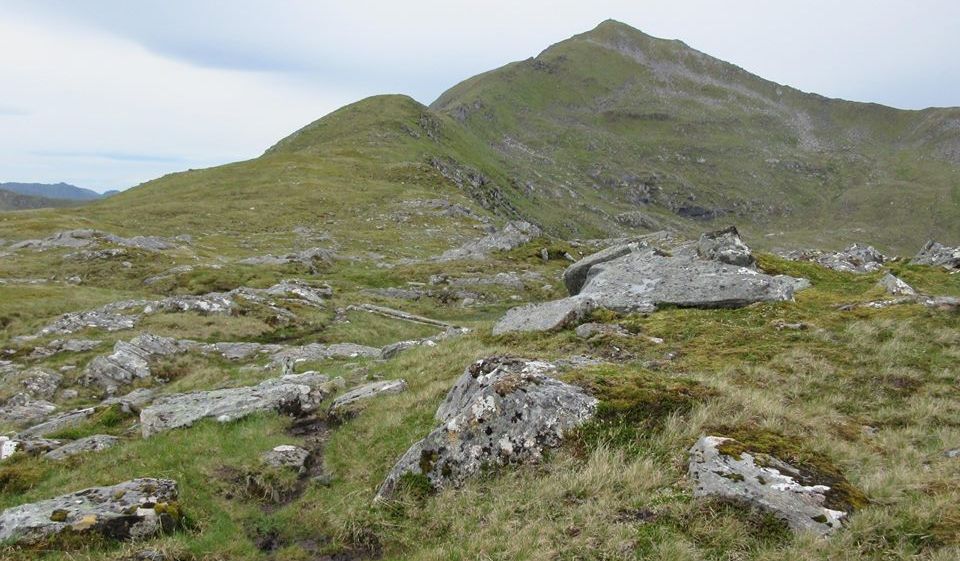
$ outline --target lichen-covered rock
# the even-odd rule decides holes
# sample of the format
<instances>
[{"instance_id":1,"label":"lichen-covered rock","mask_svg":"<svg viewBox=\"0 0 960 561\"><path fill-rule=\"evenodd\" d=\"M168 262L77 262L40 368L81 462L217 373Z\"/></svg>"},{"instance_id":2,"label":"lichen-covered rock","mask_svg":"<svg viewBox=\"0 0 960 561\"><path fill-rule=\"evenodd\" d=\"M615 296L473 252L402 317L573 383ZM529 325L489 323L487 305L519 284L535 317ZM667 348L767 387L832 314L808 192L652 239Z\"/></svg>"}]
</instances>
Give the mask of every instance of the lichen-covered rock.
<instances>
[{"instance_id":1,"label":"lichen-covered rock","mask_svg":"<svg viewBox=\"0 0 960 561\"><path fill-rule=\"evenodd\" d=\"M917 293L910 285L894 275L888 272L882 277L878 283L888 293L895 296L915 296Z\"/></svg>"},{"instance_id":2,"label":"lichen-covered rock","mask_svg":"<svg viewBox=\"0 0 960 561\"><path fill-rule=\"evenodd\" d=\"M95 408L84 408L58 414L39 424L34 425L19 432L17 437L20 438L42 437L68 428L72 428L77 426L83 422L95 412Z\"/></svg>"},{"instance_id":3,"label":"lichen-covered rock","mask_svg":"<svg viewBox=\"0 0 960 561\"><path fill-rule=\"evenodd\" d=\"M491 253L495 251L505 251L513 249L531 240L541 236L542 232L539 227L524 221L511 221L506 224L502 230L492 233L480 239L469 242L460 247L446 251L437 260L444 261L463 259L484 259Z\"/></svg>"},{"instance_id":4,"label":"lichen-covered rock","mask_svg":"<svg viewBox=\"0 0 960 561\"><path fill-rule=\"evenodd\" d=\"M193 342L148 334L139 335L128 342L119 341L115 344L113 354L95 357L87 366L83 375L84 384L100 387L109 394L115 393L118 388L138 380L151 378L150 362L157 358L186 352L199 346Z\"/></svg>"},{"instance_id":5,"label":"lichen-covered rock","mask_svg":"<svg viewBox=\"0 0 960 561\"><path fill-rule=\"evenodd\" d=\"M940 266L950 270L960 270L960 247L951 247L945 246L933 240L929 240L924 246L910 262L914 264L934 266Z\"/></svg>"},{"instance_id":6,"label":"lichen-covered rock","mask_svg":"<svg viewBox=\"0 0 960 561\"><path fill-rule=\"evenodd\" d=\"M635 243L626 243L612 246L583 258L569 266L563 273L563 280L569 294L572 296L579 294L586 280L590 268L596 265L617 259L639 249L639 244Z\"/></svg>"},{"instance_id":7,"label":"lichen-covered rock","mask_svg":"<svg viewBox=\"0 0 960 561\"><path fill-rule=\"evenodd\" d=\"M148 538L176 526L180 518L177 488L175 480L144 478L124 482L113 486L90 488L51 499L10 508L0 512L0 542L12 544L32 544L66 531L77 533L93 533L119 540Z\"/></svg>"},{"instance_id":8,"label":"lichen-covered rock","mask_svg":"<svg viewBox=\"0 0 960 561\"><path fill-rule=\"evenodd\" d=\"M61 335L70 334L85 329L98 329L108 331L117 331L133 328L140 319L139 313L125 313L137 309L142 309L149 302L145 300L127 300L108 304L98 309L78 312L70 312L62 315L39 331L38 335L43 336L56 334Z\"/></svg>"},{"instance_id":9,"label":"lichen-covered rock","mask_svg":"<svg viewBox=\"0 0 960 561\"><path fill-rule=\"evenodd\" d=\"M580 389L547 376L555 367L549 363L512 358L495 357L478 361L467 368L437 410L436 417L442 424L406 452L390 472L378 491L378 500L390 497L403 477L408 474L425 477L432 487L456 486L485 467L538 461L545 450L560 445L565 434L594 416L597 401Z\"/></svg>"},{"instance_id":10,"label":"lichen-covered rock","mask_svg":"<svg viewBox=\"0 0 960 561\"><path fill-rule=\"evenodd\" d=\"M299 414L313 410L334 387L328 377L312 372L285 376L264 381L258 385L164 396L156 399L152 404L142 409L140 413L141 430L144 438L172 429L188 426L204 418L214 418L220 422L230 422L254 413L271 410L291 414Z\"/></svg>"},{"instance_id":11,"label":"lichen-covered rock","mask_svg":"<svg viewBox=\"0 0 960 561\"><path fill-rule=\"evenodd\" d=\"M40 367L33 367L22 372L20 376L21 377L20 384L28 394L35 398L48 400L54 397L62 382L62 375Z\"/></svg>"},{"instance_id":12,"label":"lichen-covered rock","mask_svg":"<svg viewBox=\"0 0 960 561\"><path fill-rule=\"evenodd\" d=\"M279 468L295 469L301 473L306 470L307 464L310 457L310 452L302 447L291 445L279 445L262 455L261 458L264 464L270 467Z\"/></svg>"},{"instance_id":13,"label":"lichen-covered rock","mask_svg":"<svg viewBox=\"0 0 960 561\"><path fill-rule=\"evenodd\" d=\"M833 489L800 469L767 454L753 453L737 445L734 450L725 450L724 445L738 443L732 439L715 436L703 436L690 450L688 474L694 485L694 496L735 500L770 512L787 523L794 531L808 531L820 535L825 535L837 530L852 510L852 506L832 500Z\"/></svg>"},{"instance_id":14,"label":"lichen-covered rock","mask_svg":"<svg viewBox=\"0 0 960 561\"><path fill-rule=\"evenodd\" d=\"M287 347L272 354L269 362L273 365L278 365L291 358L295 363L302 362L314 362L337 358L357 358L362 357L375 358L380 355L381 349L367 346L348 343L323 344L317 343L313 343L302 346Z\"/></svg>"},{"instance_id":15,"label":"lichen-covered rock","mask_svg":"<svg viewBox=\"0 0 960 561\"><path fill-rule=\"evenodd\" d=\"M39 454L59 447L63 445L62 441L40 438L21 439L4 436L0 436L0 460L4 460L16 453L35 454Z\"/></svg>"},{"instance_id":16,"label":"lichen-covered rock","mask_svg":"<svg viewBox=\"0 0 960 561\"><path fill-rule=\"evenodd\" d=\"M541 332L558 330L578 323L588 316L598 306L593 298L579 295L544 303L534 303L512 308L495 324L492 331L493 335L499 335L518 332Z\"/></svg>"},{"instance_id":17,"label":"lichen-covered rock","mask_svg":"<svg viewBox=\"0 0 960 561\"><path fill-rule=\"evenodd\" d=\"M871 246L854 244L839 252L826 252L815 250L802 250L785 253L786 258L797 261L808 261L815 262L827 268L838 271L861 274L879 271L887 260L885 256Z\"/></svg>"},{"instance_id":18,"label":"lichen-covered rock","mask_svg":"<svg viewBox=\"0 0 960 561\"><path fill-rule=\"evenodd\" d=\"M96 340L74 339L56 339L45 345L34 348L30 356L31 359L40 359L64 352L72 352L77 353L90 351L101 345L102 341Z\"/></svg>"},{"instance_id":19,"label":"lichen-covered rock","mask_svg":"<svg viewBox=\"0 0 960 561\"><path fill-rule=\"evenodd\" d=\"M26 392L20 392L7 400L0 408L0 421L11 423L20 426L26 426L41 421L58 409L53 403L42 399L36 399Z\"/></svg>"},{"instance_id":20,"label":"lichen-covered rock","mask_svg":"<svg viewBox=\"0 0 960 561\"><path fill-rule=\"evenodd\" d=\"M357 387L337 397L331 405L331 411L338 412L353 406L359 402L376 397L380 395L397 394L406 390L407 386L406 382L402 379L395 380L386 380L371 382Z\"/></svg>"},{"instance_id":21,"label":"lichen-covered rock","mask_svg":"<svg viewBox=\"0 0 960 561\"><path fill-rule=\"evenodd\" d=\"M90 452L96 452L108 449L119 443L120 439L114 436L101 434L86 437L73 441L51 450L44 454L45 458L50 460L59 461L75 455Z\"/></svg>"},{"instance_id":22,"label":"lichen-covered rock","mask_svg":"<svg viewBox=\"0 0 960 561\"><path fill-rule=\"evenodd\" d=\"M727 264L743 267L755 267L756 261L750 249L742 240L735 225L721 230L702 234L697 245L697 251L699 256L705 259L715 260Z\"/></svg>"}]
</instances>

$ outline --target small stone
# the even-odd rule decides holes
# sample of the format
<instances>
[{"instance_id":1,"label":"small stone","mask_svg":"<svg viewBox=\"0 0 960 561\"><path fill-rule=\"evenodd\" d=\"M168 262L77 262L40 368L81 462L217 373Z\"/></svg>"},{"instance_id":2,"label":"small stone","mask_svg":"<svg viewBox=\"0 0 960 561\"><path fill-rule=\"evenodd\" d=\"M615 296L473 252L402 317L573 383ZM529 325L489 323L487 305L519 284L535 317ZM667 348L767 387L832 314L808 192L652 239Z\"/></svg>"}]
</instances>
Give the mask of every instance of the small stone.
<instances>
[{"instance_id":1,"label":"small stone","mask_svg":"<svg viewBox=\"0 0 960 561\"><path fill-rule=\"evenodd\" d=\"M306 471L307 464L310 454L307 450L298 446L290 445L279 445L262 455L262 459L265 465L276 468L290 468L295 469L302 473Z\"/></svg>"}]
</instances>

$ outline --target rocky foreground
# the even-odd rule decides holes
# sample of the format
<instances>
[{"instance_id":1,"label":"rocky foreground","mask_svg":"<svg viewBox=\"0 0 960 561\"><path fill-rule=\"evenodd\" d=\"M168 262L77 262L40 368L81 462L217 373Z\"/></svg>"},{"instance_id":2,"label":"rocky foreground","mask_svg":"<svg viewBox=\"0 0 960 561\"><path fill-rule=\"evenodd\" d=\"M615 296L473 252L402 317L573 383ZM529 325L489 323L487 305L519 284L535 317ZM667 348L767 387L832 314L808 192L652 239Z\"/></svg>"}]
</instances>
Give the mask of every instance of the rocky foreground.
<instances>
[{"instance_id":1,"label":"rocky foreground","mask_svg":"<svg viewBox=\"0 0 960 561\"><path fill-rule=\"evenodd\" d=\"M808 384L835 384L842 367L785 342L791 338L815 353L835 353L838 338L859 344L842 326L880 314L913 314L934 325L945 349L956 343L958 250L931 242L909 263L860 244L838 252L807 251L757 257L732 226L689 241L668 233L600 243L574 259L579 243L551 253L533 224L514 223L423 263L383 267L433 267L423 280L344 289L313 279L334 256L315 251L237 260L242 267L298 267L307 275L253 287L113 301L37 319L5 342L0 419L10 431L0 438L0 479L5 510L0 513L0 542L22 553L93 543L122 558L116 542L193 543L217 504L237 504L252 517L325 503L344 491L373 518L437 501L438 508L519 477L518 486L550 480L554 469L587 486L595 462L616 457L625 471L635 455L676 474L673 483L636 491L653 503L656 492L687 497L673 506L626 508L629 497L616 498L617 517L587 532L661 524L683 511L687 525L718 516L789 530L793 538L745 534L789 546L859 531L878 506L899 501L863 476L847 474L855 450L883 445L879 410L897 403L884 393L823 405L790 381L771 400L761 368L821 369L828 379ZM73 231L11 245L11 252L98 251L69 259L114 259L113 248L159 252L180 250L190 239L121 238L96 231ZM379 522L382 534L368 540L332 532L321 540L345 556L322 558L316 536L288 546L319 559L379 558L386 550L409 551ZM783 423L808 423L787 410L791 401L803 402L815 430L838 430L845 445L822 450L805 433L783 434ZM723 322L757 336L756 350L725 364L709 360L744 343L723 338ZM210 325L235 330L257 320L265 332L301 335L220 339ZM692 368L752 377L744 394L705 375L690 379ZM899 366L895 390L921 391L921 366ZM955 348L927 356L955 387ZM238 464L221 435L255 431ZM271 539L255 531L255 549L240 556L281 559ZM526 271L485 271L510 260L504 252L528 251ZM77 469L88 486L33 477ZM585 491L550 507L579 513L591 496ZM765 345L780 345L778 364L755 361ZM185 559L144 546L136 550L153 558ZM98 457L129 463L97 473ZM710 326L696 337L683 335L684 324ZM563 531L573 544L584 530L573 524ZM469 319L480 308L495 321ZM728 507L736 505L727 515L697 511ZM943 451L942 462L956 457L955 447ZM209 448L188 452L191 440ZM114 473L126 473L128 480L106 480ZM916 288L895 273L922 281ZM308 322L323 317L321 330Z\"/></svg>"}]
</instances>

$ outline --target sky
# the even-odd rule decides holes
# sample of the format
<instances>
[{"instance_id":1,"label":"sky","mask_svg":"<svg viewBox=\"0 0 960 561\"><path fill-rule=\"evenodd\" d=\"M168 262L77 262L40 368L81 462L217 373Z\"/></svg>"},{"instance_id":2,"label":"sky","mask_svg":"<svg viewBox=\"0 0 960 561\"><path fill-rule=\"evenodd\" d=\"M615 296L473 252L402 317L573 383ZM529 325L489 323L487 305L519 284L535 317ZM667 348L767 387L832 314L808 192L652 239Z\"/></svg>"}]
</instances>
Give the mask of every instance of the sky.
<instances>
[{"instance_id":1,"label":"sky","mask_svg":"<svg viewBox=\"0 0 960 561\"><path fill-rule=\"evenodd\" d=\"M512 1L406 0L0 0L0 182L66 182L101 191L126 188L171 172L253 158L286 135L341 106L377 93L405 93L428 105L446 89L469 76L535 55L550 45L612 18L659 37L675 39L768 79L831 97L880 103L906 109L960 105L960 3L955 0L802 0L670 0Z\"/></svg>"}]
</instances>

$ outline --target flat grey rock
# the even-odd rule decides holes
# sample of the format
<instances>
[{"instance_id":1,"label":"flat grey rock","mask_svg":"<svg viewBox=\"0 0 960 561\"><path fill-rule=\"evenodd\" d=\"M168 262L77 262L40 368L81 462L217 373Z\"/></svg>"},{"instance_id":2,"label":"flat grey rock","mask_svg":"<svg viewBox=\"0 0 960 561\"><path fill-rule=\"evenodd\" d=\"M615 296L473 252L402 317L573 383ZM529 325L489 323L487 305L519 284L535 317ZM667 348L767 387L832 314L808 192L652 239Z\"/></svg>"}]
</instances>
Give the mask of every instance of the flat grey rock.
<instances>
[{"instance_id":1,"label":"flat grey rock","mask_svg":"<svg viewBox=\"0 0 960 561\"><path fill-rule=\"evenodd\" d=\"M262 455L261 459L265 465L275 468L285 469L294 469L300 472L305 472L310 455L309 451L301 447L293 445L279 445Z\"/></svg>"},{"instance_id":2,"label":"flat grey rock","mask_svg":"<svg viewBox=\"0 0 960 561\"><path fill-rule=\"evenodd\" d=\"M291 414L298 414L313 410L333 388L328 377L311 372L297 375L290 375L264 381L259 385L171 395L157 398L152 404L142 409L140 415L141 430L144 438L172 429L189 426L203 418L214 418L220 422L228 422L262 411L275 411Z\"/></svg>"},{"instance_id":3,"label":"flat grey rock","mask_svg":"<svg viewBox=\"0 0 960 561\"><path fill-rule=\"evenodd\" d=\"M83 408L59 414L52 417L41 423L32 426L19 432L16 438L23 439L34 437L42 437L68 428L72 428L81 424L95 412L95 408Z\"/></svg>"},{"instance_id":4,"label":"flat grey rock","mask_svg":"<svg viewBox=\"0 0 960 561\"><path fill-rule=\"evenodd\" d=\"M57 407L52 403L46 400L40 399L36 399L28 393L24 392L20 392L7 400L0 408L0 421L12 423L18 426L26 426L40 422L56 411Z\"/></svg>"},{"instance_id":5,"label":"flat grey rock","mask_svg":"<svg viewBox=\"0 0 960 561\"><path fill-rule=\"evenodd\" d=\"M457 486L487 466L538 462L545 450L559 446L567 433L593 416L598 401L577 388L547 376L555 369L550 363L511 358L496 357L478 361L467 368L448 394L435 415L442 424L409 449L394 466L379 489L377 499L390 498L404 474L424 475L434 488Z\"/></svg>"},{"instance_id":6,"label":"flat grey rock","mask_svg":"<svg viewBox=\"0 0 960 561\"><path fill-rule=\"evenodd\" d=\"M114 436L108 435L92 435L68 443L47 452L44 456L48 460L60 461L72 456L85 453L102 451L112 447L119 443L120 439Z\"/></svg>"},{"instance_id":7,"label":"flat grey rock","mask_svg":"<svg viewBox=\"0 0 960 561\"><path fill-rule=\"evenodd\" d=\"M888 272L877 282L887 293L896 296L915 296L917 293L910 285L894 275Z\"/></svg>"},{"instance_id":8,"label":"flat grey rock","mask_svg":"<svg viewBox=\"0 0 960 561\"><path fill-rule=\"evenodd\" d=\"M0 436L0 461L7 459L16 453L34 454L39 454L59 447L63 445L62 441L40 438L17 439L16 437Z\"/></svg>"},{"instance_id":9,"label":"flat grey rock","mask_svg":"<svg viewBox=\"0 0 960 561\"><path fill-rule=\"evenodd\" d=\"M798 469L775 458L765 455L762 460L755 455L744 451L739 458L723 453L718 447L731 439L715 436L704 436L691 448L688 469L688 475L693 483L695 497L714 497L742 502L769 512L784 521L795 531L804 531L825 535L837 530L848 515L847 511L831 509L826 506L831 488L826 485L804 483Z\"/></svg>"},{"instance_id":10,"label":"flat grey rock","mask_svg":"<svg viewBox=\"0 0 960 561\"><path fill-rule=\"evenodd\" d=\"M317 343L313 343L302 346L287 347L272 354L269 362L273 365L278 365L291 358L295 363L302 362L316 362L330 359L371 358L380 357L381 349L367 346L348 343L322 344Z\"/></svg>"},{"instance_id":11,"label":"flat grey rock","mask_svg":"<svg viewBox=\"0 0 960 561\"><path fill-rule=\"evenodd\" d=\"M543 303L535 303L517 307L510 309L494 326L492 332L494 336L510 333L535 332L542 332L558 330L578 323L588 316L597 306L597 301L588 296L578 295L567 298Z\"/></svg>"},{"instance_id":12,"label":"flat grey rock","mask_svg":"<svg viewBox=\"0 0 960 561\"><path fill-rule=\"evenodd\" d=\"M639 244L634 242L615 245L585 257L570 265L563 273L563 280L569 294L572 296L579 294L587 278L587 274L591 267L603 263L617 259L639 249Z\"/></svg>"},{"instance_id":13,"label":"flat grey rock","mask_svg":"<svg viewBox=\"0 0 960 561\"><path fill-rule=\"evenodd\" d=\"M19 375L20 379L20 386L31 396L38 399L48 400L53 398L56 394L62 382L63 377L58 373L46 369L41 367L33 367L24 371Z\"/></svg>"},{"instance_id":14,"label":"flat grey rock","mask_svg":"<svg viewBox=\"0 0 960 561\"><path fill-rule=\"evenodd\" d=\"M152 378L150 363L158 358L184 353L198 348L199 344L186 340L179 340L147 333L135 337L128 342L118 340L111 355L95 357L85 368L82 379L84 384L98 387L110 394L116 393L119 388L137 381Z\"/></svg>"},{"instance_id":15,"label":"flat grey rock","mask_svg":"<svg viewBox=\"0 0 960 561\"><path fill-rule=\"evenodd\" d=\"M141 539L151 537L176 525L176 519L164 513L167 506L176 504L178 497L176 482L172 480L145 478L128 481L111 486L90 488L55 498L10 508L0 512L0 542L12 544L30 544L69 530L74 533L96 533L112 539Z\"/></svg>"},{"instance_id":16,"label":"flat grey rock","mask_svg":"<svg viewBox=\"0 0 960 561\"><path fill-rule=\"evenodd\" d=\"M33 349L30 356L31 359L41 359L61 353L66 352L78 353L93 350L101 345L102 341L96 340L74 339L55 339L47 344Z\"/></svg>"},{"instance_id":17,"label":"flat grey rock","mask_svg":"<svg viewBox=\"0 0 960 561\"><path fill-rule=\"evenodd\" d=\"M337 397L331 405L331 411L339 411L351 407L360 402L382 395L398 394L406 390L407 386L406 382L402 379L395 380L387 380L371 382L357 387Z\"/></svg>"}]
</instances>

